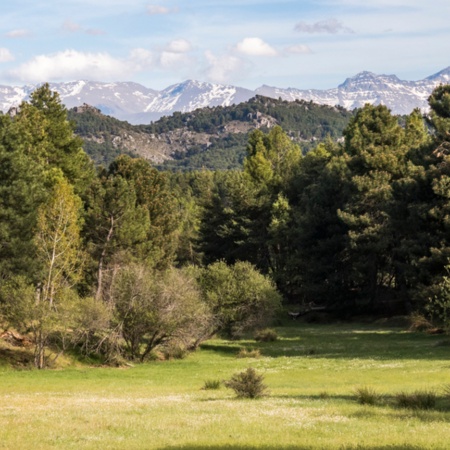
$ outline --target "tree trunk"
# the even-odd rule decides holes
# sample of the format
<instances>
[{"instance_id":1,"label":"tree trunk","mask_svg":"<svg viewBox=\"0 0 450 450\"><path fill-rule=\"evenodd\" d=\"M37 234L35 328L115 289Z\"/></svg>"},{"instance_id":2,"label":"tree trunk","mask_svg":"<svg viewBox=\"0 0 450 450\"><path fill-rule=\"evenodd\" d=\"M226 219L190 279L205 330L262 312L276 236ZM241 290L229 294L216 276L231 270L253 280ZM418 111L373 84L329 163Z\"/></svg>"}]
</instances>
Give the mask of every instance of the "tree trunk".
<instances>
[{"instance_id":1,"label":"tree trunk","mask_svg":"<svg viewBox=\"0 0 450 450\"><path fill-rule=\"evenodd\" d=\"M95 297L98 301L101 297L102 291L103 273L103 269L105 257L106 257L107 247L112 238L114 230L114 218L112 215L110 218L110 226L106 240L104 244L102 252L99 261L98 268L97 285L97 289Z\"/></svg>"}]
</instances>

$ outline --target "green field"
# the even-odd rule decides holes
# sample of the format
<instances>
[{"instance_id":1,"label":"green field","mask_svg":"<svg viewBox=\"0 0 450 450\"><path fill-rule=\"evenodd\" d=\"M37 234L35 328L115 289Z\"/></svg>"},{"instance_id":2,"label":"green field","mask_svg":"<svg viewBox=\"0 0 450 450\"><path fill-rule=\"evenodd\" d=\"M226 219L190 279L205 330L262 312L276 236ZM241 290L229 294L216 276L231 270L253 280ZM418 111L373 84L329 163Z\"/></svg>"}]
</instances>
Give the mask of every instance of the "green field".
<instances>
[{"instance_id":1,"label":"green field","mask_svg":"<svg viewBox=\"0 0 450 450\"><path fill-rule=\"evenodd\" d=\"M118 368L75 366L57 370L13 370L4 365L0 367L0 449L213 449L354 449L443 449L450 448L450 397L443 395L450 384L450 340L447 336L408 332L400 328L364 324L316 325L293 322L288 326L277 328L280 338L277 342L260 344L251 339L231 342L217 339L205 343L200 350L184 359ZM205 380L223 380L250 366L263 374L270 391L267 397L255 400L236 399L233 391L222 386L219 390L202 390ZM435 391L439 396L435 406L429 410L399 408L395 403L395 394L417 390ZM376 406L362 405L356 401L355 388L370 387L383 396ZM241 348L261 349L261 358L236 358Z\"/></svg>"}]
</instances>

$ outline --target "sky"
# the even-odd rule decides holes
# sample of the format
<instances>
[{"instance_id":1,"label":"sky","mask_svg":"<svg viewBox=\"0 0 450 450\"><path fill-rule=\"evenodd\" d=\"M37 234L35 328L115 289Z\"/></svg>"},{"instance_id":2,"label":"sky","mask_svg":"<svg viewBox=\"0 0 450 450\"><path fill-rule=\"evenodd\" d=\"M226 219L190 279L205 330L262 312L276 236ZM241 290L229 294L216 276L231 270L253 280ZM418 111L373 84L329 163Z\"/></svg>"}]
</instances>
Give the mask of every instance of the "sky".
<instances>
[{"instance_id":1,"label":"sky","mask_svg":"<svg viewBox=\"0 0 450 450\"><path fill-rule=\"evenodd\" d=\"M370 71L379 74L395 74L402 80L419 80L450 66L450 0L440 0L154 0L14 0L3 3L0 19L0 84L19 86L35 83L83 80L98 81L131 81L159 90L188 79L232 85L254 89L264 84L281 88L324 89L336 87L346 79L362 71Z\"/></svg>"}]
</instances>

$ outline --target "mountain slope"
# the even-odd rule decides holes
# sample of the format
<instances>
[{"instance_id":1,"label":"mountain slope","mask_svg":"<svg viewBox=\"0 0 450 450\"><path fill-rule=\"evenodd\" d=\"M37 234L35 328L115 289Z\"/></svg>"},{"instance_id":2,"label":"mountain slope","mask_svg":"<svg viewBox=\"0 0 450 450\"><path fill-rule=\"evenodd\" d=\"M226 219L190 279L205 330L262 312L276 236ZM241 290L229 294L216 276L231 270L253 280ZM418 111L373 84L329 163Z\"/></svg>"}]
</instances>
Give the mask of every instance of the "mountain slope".
<instances>
[{"instance_id":1,"label":"mountain slope","mask_svg":"<svg viewBox=\"0 0 450 450\"><path fill-rule=\"evenodd\" d=\"M69 117L76 125L76 133L85 140L85 149L97 163L106 166L120 153L125 153L141 156L164 168L188 170L196 168L227 169L240 167L244 157L249 132L256 128L268 129L278 124L306 151L328 136L334 139L339 139L352 114L344 109L300 101L290 102L257 96L245 102L225 107L220 106L203 108L187 113L175 113L170 116L166 116L149 125L135 125L104 115L97 109L87 105L69 110Z\"/></svg>"},{"instance_id":2,"label":"mountain slope","mask_svg":"<svg viewBox=\"0 0 450 450\"><path fill-rule=\"evenodd\" d=\"M336 88L325 90L302 90L294 88L283 89L275 87L263 86L254 91L233 86L208 83L190 80L169 87L161 91L152 90L136 83L127 82L107 83L84 81L78 81L66 83L51 83L51 88L59 93L63 102L68 108L88 104L100 109L102 113L136 124L150 123L164 116L169 116L175 112L187 112L206 107L225 106L242 103L257 95L290 101L300 99L330 106L339 105L350 110L362 106L366 103L387 105L394 114L408 114L416 107L424 111L428 108L427 99L434 88L441 83L445 84L450 82L450 67L419 81L404 81L393 75L377 75L370 72L362 72L346 80ZM0 109L5 112L12 106L16 106L34 90L35 86L14 87L0 86Z\"/></svg>"}]
</instances>

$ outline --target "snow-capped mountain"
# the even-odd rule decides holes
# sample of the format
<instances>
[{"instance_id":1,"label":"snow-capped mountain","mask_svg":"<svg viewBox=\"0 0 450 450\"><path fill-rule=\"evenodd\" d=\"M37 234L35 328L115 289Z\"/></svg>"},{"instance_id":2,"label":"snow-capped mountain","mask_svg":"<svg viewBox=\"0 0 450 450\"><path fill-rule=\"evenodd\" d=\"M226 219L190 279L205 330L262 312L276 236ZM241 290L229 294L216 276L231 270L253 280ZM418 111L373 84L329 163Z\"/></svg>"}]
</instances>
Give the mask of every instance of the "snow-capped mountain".
<instances>
[{"instance_id":1,"label":"snow-capped mountain","mask_svg":"<svg viewBox=\"0 0 450 450\"><path fill-rule=\"evenodd\" d=\"M136 83L128 82L109 83L82 81L50 84L51 88L59 93L62 101L69 108L86 103L99 109L104 113L135 124L152 122L164 115L170 115L175 112L189 112L201 107L225 106L241 103L257 95L292 101L300 99L333 106L340 105L350 110L362 106L366 103L387 105L396 114L409 114L415 107L427 111L427 99L436 85L450 83L450 67L419 81L404 81L393 75L379 75L368 72L362 72L346 80L336 88L325 90L302 90L294 88L281 89L276 87L262 86L254 91L238 87L189 80L169 87L161 91L152 90ZM5 112L22 101L28 99L30 94L37 86L28 86L20 87L0 86L0 109Z\"/></svg>"},{"instance_id":2,"label":"snow-capped mountain","mask_svg":"<svg viewBox=\"0 0 450 450\"><path fill-rule=\"evenodd\" d=\"M362 72L353 77L347 79L336 88L325 90L301 90L292 88L280 89L275 87L263 86L255 90L259 95L291 101L302 99L320 104L339 105L351 110L363 106L367 103L376 105L383 104L389 107L394 114L408 114L415 108L420 108L423 112L428 109L427 99L435 87L440 84L446 84L450 82L450 66L438 73L419 81L408 81L400 80L396 75L379 75L369 72Z\"/></svg>"}]
</instances>

